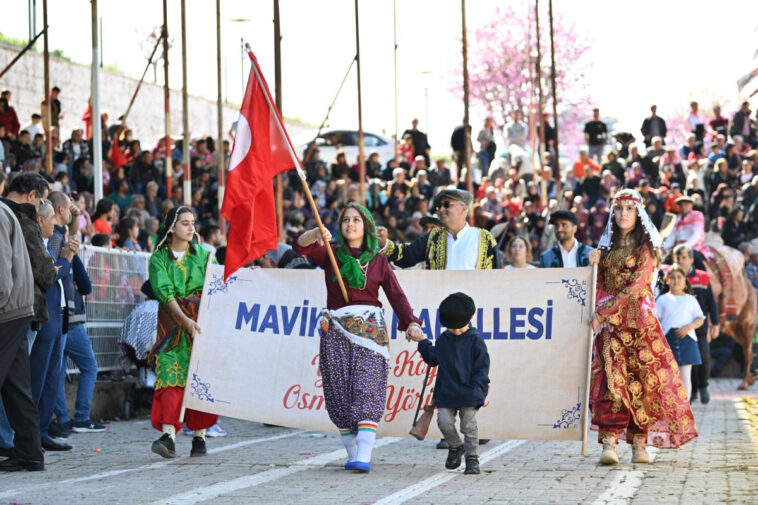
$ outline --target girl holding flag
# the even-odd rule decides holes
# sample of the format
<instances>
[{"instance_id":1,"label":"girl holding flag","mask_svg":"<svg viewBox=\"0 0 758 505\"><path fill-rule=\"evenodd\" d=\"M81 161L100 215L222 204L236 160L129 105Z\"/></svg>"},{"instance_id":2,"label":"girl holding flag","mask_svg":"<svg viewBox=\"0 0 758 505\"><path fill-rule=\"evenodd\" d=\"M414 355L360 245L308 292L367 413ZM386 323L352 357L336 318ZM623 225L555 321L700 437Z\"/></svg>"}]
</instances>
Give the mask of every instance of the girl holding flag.
<instances>
[{"instance_id":1,"label":"girl holding flag","mask_svg":"<svg viewBox=\"0 0 758 505\"><path fill-rule=\"evenodd\" d=\"M184 389L186 383L193 338L202 331L196 321L198 314L200 299L210 253L205 249L191 242L195 234L195 221L193 211L186 206L173 207L167 214L155 250L150 260L149 273L150 284L159 303L157 342L149 355L150 364L155 367L156 379L151 418L153 427L162 432L162 436L152 444L152 451L166 458L175 458L175 435L181 428L180 414ZM186 409L185 416L187 427L194 431L190 456L202 456L206 454L205 431L216 423L217 415Z\"/></svg>"},{"instance_id":2,"label":"girl holding flag","mask_svg":"<svg viewBox=\"0 0 758 505\"><path fill-rule=\"evenodd\" d=\"M652 283L658 260L657 251L662 245L662 238L643 208L641 195L632 189L623 189L614 198L605 231L599 243L599 249L591 252L589 256L590 265L598 265L597 302L590 323L595 333L590 400L593 428L599 431L599 441L603 446L600 464L619 464L616 445L621 438L633 446L632 463L650 463L651 459L646 449L647 445L663 448L677 448L698 436L687 394L675 360L657 318Z\"/></svg>"},{"instance_id":3,"label":"girl holding flag","mask_svg":"<svg viewBox=\"0 0 758 505\"><path fill-rule=\"evenodd\" d=\"M345 469L368 472L378 424L384 412L389 356L389 339L378 294L381 286L399 320L398 328L409 336L421 338L423 334L419 319L414 316L405 295L384 255L379 254L376 227L370 212L359 204L349 203L340 215L338 223L338 244L327 244L336 252L340 273L345 280L349 302L343 298L323 240L331 241L331 234L326 230L323 239L319 229L315 228L301 234L294 243L294 251L308 257L325 271L327 294L327 309L323 314L320 326L320 364L326 408L330 419L338 428L348 456Z\"/></svg>"}]
</instances>

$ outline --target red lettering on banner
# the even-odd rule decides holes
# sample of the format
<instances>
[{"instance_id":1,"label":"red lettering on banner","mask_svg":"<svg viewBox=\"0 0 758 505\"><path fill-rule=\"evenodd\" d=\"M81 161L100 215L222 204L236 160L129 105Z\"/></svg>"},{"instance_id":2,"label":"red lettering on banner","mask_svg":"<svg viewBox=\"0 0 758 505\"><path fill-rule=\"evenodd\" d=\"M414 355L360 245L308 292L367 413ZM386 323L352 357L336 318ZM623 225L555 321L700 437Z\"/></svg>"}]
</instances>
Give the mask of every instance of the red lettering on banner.
<instances>
[{"instance_id":1,"label":"red lettering on banner","mask_svg":"<svg viewBox=\"0 0 758 505\"><path fill-rule=\"evenodd\" d=\"M311 364L315 366L316 366L316 374L317 378L315 382L314 381L314 385L317 389L321 389L323 387L320 368L319 363L319 354L316 354L314 358L312 359Z\"/></svg>"},{"instance_id":2,"label":"red lettering on banner","mask_svg":"<svg viewBox=\"0 0 758 505\"><path fill-rule=\"evenodd\" d=\"M321 410L324 406L324 396L301 392L302 388L299 384L295 384L288 389L283 398L283 404L284 408L290 410L294 408L301 410Z\"/></svg>"}]
</instances>

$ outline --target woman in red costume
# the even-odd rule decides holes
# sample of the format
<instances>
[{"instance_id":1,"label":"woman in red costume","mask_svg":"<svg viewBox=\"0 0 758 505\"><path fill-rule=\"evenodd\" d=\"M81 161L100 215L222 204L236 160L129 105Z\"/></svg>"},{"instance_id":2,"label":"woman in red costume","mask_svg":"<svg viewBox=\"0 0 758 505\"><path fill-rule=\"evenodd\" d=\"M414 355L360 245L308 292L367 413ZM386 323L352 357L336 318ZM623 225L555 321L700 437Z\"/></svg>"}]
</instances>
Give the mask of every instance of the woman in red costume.
<instances>
[{"instance_id":1,"label":"woman in red costume","mask_svg":"<svg viewBox=\"0 0 758 505\"><path fill-rule=\"evenodd\" d=\"M599 249L590 253L590 264L598 266L597 300L595 313L590 320L595 335L590 402L593 416L592 428L599 431L598 441L604 446L600 463L608 465L619 464L616 445L621 438L633 446L632 463L650 463L651 459L646 450L647 445L662 448L677 448L698 436L695 422L678 367L657 319L652 283L658 260L657 251L662 245L661 236L644 210L640 193L625 188L616 194L605 231L599 243Z\"/></svg>"}]
</instances>

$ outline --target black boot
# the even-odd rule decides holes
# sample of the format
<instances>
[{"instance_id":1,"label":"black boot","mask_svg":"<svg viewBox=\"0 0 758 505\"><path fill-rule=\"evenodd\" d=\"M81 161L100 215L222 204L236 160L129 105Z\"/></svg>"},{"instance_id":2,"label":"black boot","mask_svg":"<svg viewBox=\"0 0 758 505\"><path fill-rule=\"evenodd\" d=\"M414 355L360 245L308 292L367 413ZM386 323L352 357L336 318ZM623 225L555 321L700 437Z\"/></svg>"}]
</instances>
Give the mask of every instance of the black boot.
<instances>
[{"instance_id":1,"label":"black boot","mask_svg":"<svg viewBox=\"0 0 758 505\"><path fill-rule=\"evenodd\" d=\"M203 456L207 454L206 442L204 438L198 436L194 436L192 442L192 447L190 455L192 457L196 457Z\"/></svg>"},{"instance_id":2,"label":"black boot","mask_svg":"<svg viewBox=\"0 0 758 505\"><path fill-rule=\"evenodd\" d=\"M159 439L153 442L151 451L165 458L173 458L177 457L175 450L175 444L173 440L168 433L164 433Z\"/></svg>"},{"instance_id":3,"label":"black boot","mask_svg":"<svg viewBox=\"0 0 758 505\"><path fill-rule=\"evenodd\" d=\"M449 449L449 445L447 441L443 438L436 444L436 448L439 449Z\"/></svg>"},{"instance_id":4,"label":"black boot","mask_svg":"<svg viewBox=\"0 0 758 505\"><path fill-rule=\"evenodd\" d=\"M44 461L35 461L13 457L0 462L0 472L12 472L25 470L28 471L44 471Z\"/></svg>"},{"instance_id":5,"label":"black boot","mask_svg":"<svg viewBox=\"0 0 758 505\"><path fill-rule=\"evenodd\" d=\"M450 448L448 454L445 464L445 468L453 470L458 468L461 464L462 457L464 450L464 446L462 445L456 448Z\"/></svg>"},{"instance_id":6,"label":"black boot","mask_svg":"<svg viewBox=\"0 0 758 505\"><path fill-rule=\"evenodd\" d=\"M464 474L480 474L479 460L478 456L474 455L466 456L466 465L465 469Z\"/></svg>"}]
</instances>

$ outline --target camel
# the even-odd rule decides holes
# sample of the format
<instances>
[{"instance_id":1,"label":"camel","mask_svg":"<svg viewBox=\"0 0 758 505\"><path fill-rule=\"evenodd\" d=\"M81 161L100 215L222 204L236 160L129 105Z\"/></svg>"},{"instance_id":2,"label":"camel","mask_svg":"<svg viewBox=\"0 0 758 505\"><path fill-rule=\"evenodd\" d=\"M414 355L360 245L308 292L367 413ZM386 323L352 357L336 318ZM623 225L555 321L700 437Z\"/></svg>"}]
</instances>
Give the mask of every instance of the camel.
<instances>
[{"instance_id":1,"label":"camel","mask_svg":"<svg viewBox=\"0 0 758 505\"><path fill-rule=\"evenodd\" d=\"M742 349L745 360L745 366L744 377L737 390L746 390L755 383L756 377L752 374L750 369L753 357L753 340L756 329L756 315L758 311L758 297L746 274L744 266L744 256L740 251L724 245L720 236L709 233L706 237L706 244L713 253L712 257L706 260L706 267L711 276L711 286L719 308L720 316L719 320L720 331L734 339ZM722 271L718 267L718 256L722 256L729 267L732 275L731 297L736 306L736 314L727 314L725 299L722 287Z\"/></svg>"}]
</instances>

